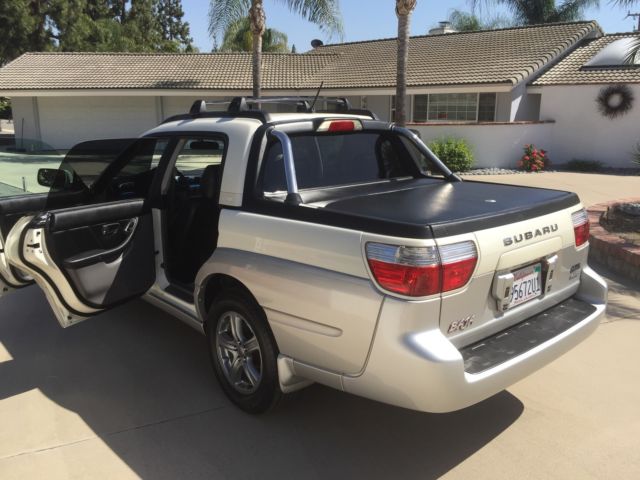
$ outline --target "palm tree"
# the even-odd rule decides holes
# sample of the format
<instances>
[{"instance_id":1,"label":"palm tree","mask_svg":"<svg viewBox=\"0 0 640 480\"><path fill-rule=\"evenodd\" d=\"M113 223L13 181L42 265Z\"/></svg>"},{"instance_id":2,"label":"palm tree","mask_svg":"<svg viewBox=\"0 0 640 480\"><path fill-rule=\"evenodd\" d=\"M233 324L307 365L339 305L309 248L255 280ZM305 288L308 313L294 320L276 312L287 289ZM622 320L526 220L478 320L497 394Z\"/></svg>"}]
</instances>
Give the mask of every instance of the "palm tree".
<instances>
[{"instance_id":1,"label":"palm tree","mask_svg":"<svg viewBox=\"0 0 640 480\"><path fill-rule=\"evenodd\" d=\"M473 12L468 12L457 9L453 9L449 15L449 20L456 31L461 32L470 32L482 30L490 30L510 27L513 24L508 19L500 15L485 19Z\"/></svg>"},{"instance_id":2,"label":"palm tree","mask_svg":"<svg viewBox=\"0 0 640 480\"><path fill-rule=\"evenodd\" d=\"M635 64L640 63L640 37L634 41L634 42L628 53L626 58L626 62L630 64ZM613 0L612 4L613 3L621 7L626 8L630 8L637 5L640 5L640 0ZM640 18L639 23L640 25Z\"/></svg>"},{"instance_id":3,"label":"palm tree","mask_svg":"<svg viewBox=\"0 0 640 480\"><path fill-rule=\"evenodd\" d=\"M584 10L590 7L599 6L599 0L564 0L557 6L555 0L471 0L472 11L483 4L491 5L492 4L505 6L512 14L517 25L527 25L560 22L567 22L581 19Z\"/></svg>"},{"instance_id":4,"label":"palm tree","mask_svg":"<svg viewBox=\"0 0 640 480\"><path fill-rule=\"evenodd\" d=\"M245 17L239 19L230 25L224 33L222 45L219 50L223 52L232 52L243 51L248 52L253 50L253 36L250 23L249 18ZM288 38L286 34L275 29L270 28L266 28L262 38L262 51L269 53L288 53Z\"/></svg>"},{"instance_id":5,"label":"palm tree","mask_svg":"<svg viewBox=\"0 0 640 480\"><path fill-rule=\"evenodd\" d=\"M266 17L262 0L210 0L209 21L209 33L215 38L218 34L227 30L229 26L239 19L248 16L253 37L252 47L253 53L252 65L253 77L253 96L257 98L261 95L261 67L263 34L265 33L265 27ZM330 35L337 34L342 38L343 28L339 7L339 0L279 0L287 5L290 10L298 14L307 20L319 26L322 30L327 31Z\"/></svg>"},{"instance_id":6,"label":"palm tree","mask_svg":"<svg viewBox=\"0 0 640 480\"><path fill-rule=\"evenodd\" d=\"M406 78L409 48L410 18L412 13L416 6L417 0L396 0L396 12L398 19L397 58L397 74L395 104L395 121L397 125L404 127L406 124L406 94L407 80Z\"/></svg>"}]
</instances>

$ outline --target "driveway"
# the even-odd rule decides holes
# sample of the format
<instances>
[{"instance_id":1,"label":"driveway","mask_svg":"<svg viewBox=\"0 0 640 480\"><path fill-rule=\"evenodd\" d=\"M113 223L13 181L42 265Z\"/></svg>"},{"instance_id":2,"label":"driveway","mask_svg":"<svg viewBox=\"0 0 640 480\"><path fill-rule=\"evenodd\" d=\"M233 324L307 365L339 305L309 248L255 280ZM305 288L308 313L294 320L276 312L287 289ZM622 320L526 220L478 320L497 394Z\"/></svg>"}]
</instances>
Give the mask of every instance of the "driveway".
<instances>
[{"instance_id":1,"label":"driveway","mask_svg":"<svg viewBox=\"0 0 640 480\"><path fill-rule=\"evenodd\" d=\"M214 381L208 362L204 338L168 315L142 302L134 302L64 331L57 326L40 291L31 287L0 300L0 479L135 478L162 479L333 478L568 479L640 479L640 414L640 349L636 348L640 332L640 287L595 266L608 277L612 290L607 318L593 336L566 355L509 389L471 408L445 415L421 414L384 405L315 385L290 397L273 413L255 418L232 407ZM570 174L504 175L496 180L508 183L545 181L545 185L563 188L578 184L585 203L601 201L600 195L629 196L626 177L611 177L611 191L599 193L603 182L587 182Z\"/></svg>"}]
</instances>

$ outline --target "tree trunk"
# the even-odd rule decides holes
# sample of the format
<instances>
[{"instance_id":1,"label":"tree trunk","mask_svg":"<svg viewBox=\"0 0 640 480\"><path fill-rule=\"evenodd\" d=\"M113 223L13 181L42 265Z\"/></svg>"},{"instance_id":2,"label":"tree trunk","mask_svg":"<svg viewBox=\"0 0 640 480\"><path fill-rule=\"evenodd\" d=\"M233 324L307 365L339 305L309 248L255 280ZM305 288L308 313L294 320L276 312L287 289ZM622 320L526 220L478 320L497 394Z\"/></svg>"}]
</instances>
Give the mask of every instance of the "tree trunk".
<instances>
[{"instance_id":1,"label":"tree trunk","mask_svg":"<svg viewBox=\"0 0 640 480\"><path fill-rule=\"evenodd\" d=\"M261 96L261 74L262 52L262 39L265 29L266 17L264 11L262 0L252 0L252 6L249 11L251 29L253 36L253 43L252 47L253 51L252 60L253 90L253 97L258 98Z\"/></svg>"},{"instance_id":2,"label":"tree trunk","mask_svg":"<svg viewBox=\"0 0 640 480\"><path fill-rule=\"evenodd\" d=\"M416 0L396 0L396 12L398 19L397 58L397 73L395 105L395 116L394 120L397 125L404 127L406 124L406 83L409 46L410 16L416 4Z\"/></svg>"}]
</instances>

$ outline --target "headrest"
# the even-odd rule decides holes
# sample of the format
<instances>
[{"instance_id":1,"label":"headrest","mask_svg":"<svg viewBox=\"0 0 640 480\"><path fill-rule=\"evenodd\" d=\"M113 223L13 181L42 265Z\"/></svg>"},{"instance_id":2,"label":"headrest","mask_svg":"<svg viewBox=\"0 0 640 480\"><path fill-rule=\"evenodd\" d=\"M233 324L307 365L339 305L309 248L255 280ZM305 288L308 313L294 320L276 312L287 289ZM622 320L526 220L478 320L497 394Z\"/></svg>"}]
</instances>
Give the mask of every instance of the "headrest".
<instances>
[{"instance_id":1,"label":"headrest","mask_svg":"<svg viewBox=\"0 0 640 480\"><path fill-rule=\"evenodd\" d=\"M200 182L201 193L204 198L211 199L216 199L220 184L220 179L221 165L209 165L204 170Z\"/></svg>"}]
</instances>

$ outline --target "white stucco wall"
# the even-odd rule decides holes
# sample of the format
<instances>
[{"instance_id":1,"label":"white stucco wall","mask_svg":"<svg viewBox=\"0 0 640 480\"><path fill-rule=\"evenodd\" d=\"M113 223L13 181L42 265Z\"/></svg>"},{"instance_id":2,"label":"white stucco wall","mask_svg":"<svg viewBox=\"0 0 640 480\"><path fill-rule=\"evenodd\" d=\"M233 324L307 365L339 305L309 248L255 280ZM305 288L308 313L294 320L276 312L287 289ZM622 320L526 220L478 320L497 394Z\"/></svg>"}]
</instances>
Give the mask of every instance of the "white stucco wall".
<instances>
[{"instance_id":1,"label":"white stucco wall","mask_svg":"<svg viewBox=\"0 0 640 480\"><path fill-rule=\"evenodd\" d=\"M134 138L158 124L157 106L155 97L38 97L37 101L40 118L41 140L57 149L67 149L82 141L95 139L118 138Z\"/></svg>"},{"instance_id":2,"label":"white stucco wall","mask_svg":"<svg viewBox=\"0 0 640 480\"><path fill-rule=\"evenodd\" d=\"M32 97L19 97L11 99L15 134L17 144L26 148L31 144L40 142L40 133L38 116L37 112L38 108L37 100Z\"/></svg>"},{"instance_id":3,"label":"white stucco wall","mask_svg":"<svg viewBox=\"0 0 640 480\"><path fill-rule=\"evenodd\" d=\"M550 150L551 138L555 123L517 123L515 124L443 125L409 125L409 128L419 130L422 140L426 143L436 139L451 136L465 139L473 148L475 167L488 167L515 168L517 161L522 157L524 144L532 143L541 148Z\"/></svg>"},{"instance_id":4,"label":"white stucco wall","mask_svg":"<svg viewBox=\"0 0 640 480\"><path fill-rule=\"evenodd\" d=\"M612 120L601 115L598 110L595 100L603 85L582 85L572 86L542 87L541 119L552 119L556 121L556 125L552 132L552 145L549 149L552 160L557 164L565 163L573 159L592 160L599 161L607 166L620 167L632 167L631 154L636 143L640 142L640 85L631 86L636 99L632 110L625 116Z\"/></svg>"},{"instance_id":5,"label":"white stucco wall","mask_svg":"<svg viewBox=\"0 0 640 480\"><path fill-rule=\"evenodd\" d=\"M367 98L367 108L377 114L381 120L386 121L390 121L390 116L391 96L385 95L368 95ZM410 96L407 100L408 104L411 100Z\"/></svg>"}]
</instances>

